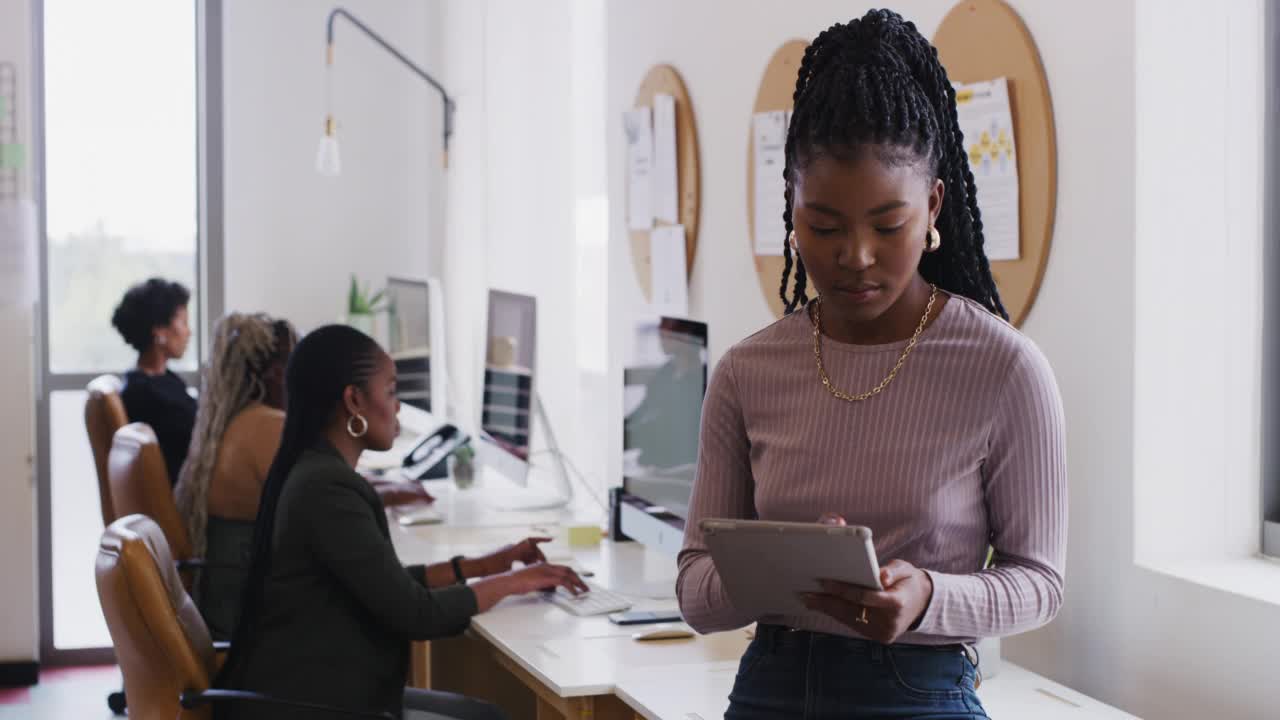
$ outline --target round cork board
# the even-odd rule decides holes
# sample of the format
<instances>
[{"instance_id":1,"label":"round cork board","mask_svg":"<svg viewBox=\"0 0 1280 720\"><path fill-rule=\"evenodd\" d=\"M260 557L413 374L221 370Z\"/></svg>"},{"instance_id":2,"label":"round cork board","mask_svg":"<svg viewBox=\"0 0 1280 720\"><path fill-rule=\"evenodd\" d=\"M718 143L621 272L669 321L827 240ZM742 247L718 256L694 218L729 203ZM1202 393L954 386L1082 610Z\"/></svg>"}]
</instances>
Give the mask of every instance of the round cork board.
<instances>
[{"instance_id":1,"label":"round cork board","mask_svg":"<svg viewBox=\"0 0 1280 720\"><path fill-rule=\"evenodd\" d=\"M1021 326L1035 302L1047 264L1056 214L1056 135L1048 84L1036 45L1024 23L1012 8L1000 0L966 0L953 7L940 24L933 41L952 82L971 83L1003 77L1008 78L1019 184L1019 228L1020 256L1018 260L991 262L992 272L1013 325Z\"/></svg>"},{"instance_id":2,"label":"round cork board","mask_svg":"<svg viewBox=\"0 0 1280 720\"><path fill-rule=\"evenodd\" d=\"M697 134L693 108L686 88L679 74L672 66L663 64L651 68L640 85L633 107L651 106L655 95L664 93L675 97L675 113L677 153L678 215L685 230L686 270L690 278L696 251L699 213L700 181ZM630 242L634 267L638 282L647 300L652 298L652 259L649 231L630 231Z\"/></svg>"},{"instance_id":3,"label":"round cork board","mask_svg":"<svg viewBox=\"0 0 1280 720\"><path fill-rule=\"evenodd\" d=\"M762 77L753 108L754 113L792 109L794 92L800 63L809 41L795 39L787 42L777 49L769 61ZM754 225L755 203L754 197L755 177L755 165L752 123L748 123L747 152L747 191L748 247L754 258L757 277L763 294L775 316L781 318L784 310L779 290L784 262L782 255L755 255L755 232Z\"/></svg>"}]
</instances>

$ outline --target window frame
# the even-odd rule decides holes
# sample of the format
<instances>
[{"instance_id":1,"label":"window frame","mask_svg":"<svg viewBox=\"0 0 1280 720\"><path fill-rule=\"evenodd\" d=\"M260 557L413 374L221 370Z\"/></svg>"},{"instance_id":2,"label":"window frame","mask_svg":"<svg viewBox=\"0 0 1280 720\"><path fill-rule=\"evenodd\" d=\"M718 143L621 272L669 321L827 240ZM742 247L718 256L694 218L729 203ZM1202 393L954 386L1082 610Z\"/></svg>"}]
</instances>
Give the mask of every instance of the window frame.
<instances>
[{"instance_id":1,"label":"window frame","mask_svg":"<svg viewBox=\"0 0 1280 720\"><path fill-rule=\"evenodd\" d=\"M1280 428L1280 344L1280 209L1274 201L1264 202L1263 359L1263 390L1261 504L1262 513L1260 542L1263 555L1280 559L1280 444L1268 441ZM1264 108L1265 148L1264 198L1274 199L1280 188L1280 133L1276 129L1280 119L1280 41L1280 11L1274 3L1266 3L1265 34L1264 42L1266 95Z\"/></svg>"},{"instance_id":2,"label":"window frame","mask_svg":"<svg viewBox=\"0 0 1280 720\"><path fill-rule=\"evenodd\" d=\"M113 648L55 648L52 561L52 508L50 396L57 391L82 390L100 372L50 372L49 363L48 263L45 134L44 0L34 0L32 16L33 48L33 162L37 208L39 295L35 333L35 401L38 526L40 658L45 665L60 665L114 662ZM224 254L222 0L194 0L196 16L197 233L196 270L197 315L192 322L198 354L206 355L211 333L211 319L222 316L224 308ZM178 373L190 384L198 384L200 369ZM198 357L198 368L204 368L206 357ZM86 484L85 493L97 494Z\"/></svg>"}]
</instances>

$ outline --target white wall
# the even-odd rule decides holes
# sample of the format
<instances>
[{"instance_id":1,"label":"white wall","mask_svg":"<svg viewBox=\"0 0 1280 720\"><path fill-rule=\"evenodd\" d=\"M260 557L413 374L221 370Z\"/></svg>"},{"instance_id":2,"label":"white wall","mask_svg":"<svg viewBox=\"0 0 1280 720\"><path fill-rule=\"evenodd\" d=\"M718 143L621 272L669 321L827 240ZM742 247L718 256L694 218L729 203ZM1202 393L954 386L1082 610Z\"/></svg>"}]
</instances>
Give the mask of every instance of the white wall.
<instances>
[{"instance_id":1,"label":"white wall","mask_svg":"<svg viewBox=\"0 0 1280 720\"><path fill-rule=\"evenodd\" d=\"M33 438L34 423L32 313L31 307L0 306L0 336L7 339L0 347L0 367L4 368L7 379L0 387L0 406L8 409L0 429L0 578L0 647L0 663L38 660L37 580ZM31 38L32 10L30 0L0 0L0 62L14 63L17 73L19 138L31 148L31 124L33 64ZM32 188L29 151L27 170L21 173L20 186L29 201ZM0 283L21 282L0 274ZM9 247L7 238L2 238L0 246Z\"/></svg>"},{"instance_id":2,"label":"white wall","mask_svg":"<svg viewBox=\"0 0 1280 720\"><path fill-rule=\"evenodd\" d=\"M458 104L447 172L440 167L439 98L351 27L339 22L333 86L343 164L340 178L321 178L312 167L324 115L323 32L329 1L224 4L227 310L265 310L288 317L304 330L338 318L350 271L379 284L388 274L440 276L445 293L451 416L469 425L477 420L488 287L535 295L539 303L538 384L560 443L598 487L603 481L604 448L582 441L584 427L598 426L607 408L591 392L604 382L605 267L603 130L602 3L598 0L560 0L535 4L507 1L436 0L422 4L359 0L344 5L438 77ZM579 279L596 298L580 301ZM597 198L583 213L577 198ZM598 226L594 238L580 229Z\"/></svg>"},{"instance_id":3,"label":"white wall","mask_svg":"<svg viewBox=\"0 0 1280 720\"><path fill-rule=\"evenodd\" d=\"M224 2L223 8L226 277L226 310L266 311L283 315L304 330L336 320L344 310L350 272L358 273L363 282L381 286L389 275L417 277L440 273L444 234L441 101L433 90L344 19L336 23L333 101L343 166L340 178L320 177L313 165L325 117L325 18L335 3L328 0L291 0L287 2ZM341 4L433 75L441 72L440 3L352 0Z\"/></svg>"},{"instance_id":4,"label":"white wall","mask_svg":"<svg viewBox=\"0 0 1280 720\"><path fill-rule=\"evenodd\" d=\"M1137 552L1141 560L1158 567L1257 553L1262 521L1256 479L1261 471L1259 437L1262 305L1262 184L1264 83L1262 1L1235 0L1235 12L1204 15L1202 6L1192 2L1139 0L1136 47L1144 61L1137 66L1137 280L1135 385ZM1169 152L1202 143L1206 151ZM1205 302L1200 288L1212 288L1213 302ZM1209 51L1186 53L1192 43ZM1169 212L1171 207L1194 208L1194 212ZM1206 477L1221 480L1206 488ZM1280 587L1280 571L1272 583Z\"/></svg>"},{"instance_id":5,"label":"white wall","mask_svg":"<svg viewBox=\"0 0 1280 720\"><path fill-rule=\"evenodd\" d=\"M1251 718L1269 716L1280 703L1280 686L1271 676L1280 664L1280 608L1138 568L1134 562L1134 377L1144 369L1135 365L1135 75L1136 3L1107 0L1056 3L1012 1L1036 39L1050 83L1059 151L1057 222L1049 266L1038 301L1024 328L1053 362L1067 413L1071 511L1065 607L1047 629L1005 642L1004 656L1090 695L1148 718ZM698 255L692 273L691 312L711 325L713 357L770 320L748 253L744 166L749 118L763 66L776 47L791 37L810 38L832 23L860 15L870 3L753 1L736 3L730 15L721 4L656 1L608 5L608 122L610 209L610 282L611 354L615 372L626 342L626 328L642 307L626 248L621 111L631 106L638 83L651 65L667 61L680 70L691 94L699 130L703 202ZM1211 18L1183 52L1213 66L1228 50L1224 24ZM906 0L892 4L930 36L952 3L946 0ZM1169 234L1168 243L1213 242L1184 232ZM1252 4L1236 2L1210 15L1248 12ZM1212 153L1214 142L1199 134L1191 145ZM1206 212L1200 207L1168 203L1165 211ZM1188 152L1191 147L1168 145L1166 152ZM1221 208L1226 201L1219 196L1210 207ZM1171 293L1182 278L1169 278Z\"/></svg>"},{"instance_id":6,"label":"white wall","mask_svg":"<svg viewBox=\"0 0 1280 720\"><path fill-rule=\"evenodd\" d=\"M598 492L604 476L604 449L594 437L608 410L597 392L604 381L604 289L606 275L603 218L603 70L600 66L603 10L600 0L559 0L534 4L507 0L482 3L456 0L445 3L443 15L445 66L450 90L459 96L458 141L448 178L447 241L444 260L454 415L471 424L478 420L478 397L484 353L487 289L494 288L532 295L538 300L537 385L560 444ZM543 446L547 436L535 425L534 450Z\"/></svg>"}]
</instances>

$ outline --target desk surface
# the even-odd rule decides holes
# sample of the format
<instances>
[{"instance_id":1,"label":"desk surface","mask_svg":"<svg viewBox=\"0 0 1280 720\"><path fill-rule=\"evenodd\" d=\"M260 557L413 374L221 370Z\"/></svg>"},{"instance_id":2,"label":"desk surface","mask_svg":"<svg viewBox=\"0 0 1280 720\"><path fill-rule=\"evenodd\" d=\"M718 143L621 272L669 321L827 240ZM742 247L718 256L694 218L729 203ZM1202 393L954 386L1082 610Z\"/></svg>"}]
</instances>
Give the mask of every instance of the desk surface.
<instances>
[{"instance_id":1,"label":"desk surface","mask_svg":"<svg viewBox=\"0 0 1280 720\"><path fill-rule=\"evenodd\" d=\"M745 631L733 631L680 640L639 642L632 639L634 628L616 626L603 616L578 618L535 596L506 599L491 611L473 618L471 630L561 698L614 694L647 720L709 720L723 716L739 659L749 640ZM591 548L570 548L565 542L563 528L572 521L601 522L600 509L581 502L569 509L552 511L508 512L487 509L479 492L456 490L450 482L432 482L427 486L447 520L444 524L404 528L393 523L392 538L404 563L435 563L457 555L478 556L532 534L545 534L557 539L544 547L548 558L591 573L590 581L632 598L637 609L674 607L675 558L652 551L636 543L603 543ZM1007 662L997 677L985 681L978 694L992 718L1036 717L1048 720L1129 718L1133 717Z\"/></svg>"},{"instance_id":2,"label":"desk surface","mask_svg":"<svg viewBox=\"0 0 1280 720\"><path fill-rule=\"evenodd\" d=\"M693 673L689 667L649 668L629 671L616 686L615 694L645 720L710 720L723 717L728 705L727 697L732 687L737 668L737 660L706 664ZM1132 716L1088 698L1020 667L1006 662L998 676L983 683L978 694L989 716L1001 720L1008 718L1035 718L1039 720L1121 720Z\"/></svg>"}]
</instances>

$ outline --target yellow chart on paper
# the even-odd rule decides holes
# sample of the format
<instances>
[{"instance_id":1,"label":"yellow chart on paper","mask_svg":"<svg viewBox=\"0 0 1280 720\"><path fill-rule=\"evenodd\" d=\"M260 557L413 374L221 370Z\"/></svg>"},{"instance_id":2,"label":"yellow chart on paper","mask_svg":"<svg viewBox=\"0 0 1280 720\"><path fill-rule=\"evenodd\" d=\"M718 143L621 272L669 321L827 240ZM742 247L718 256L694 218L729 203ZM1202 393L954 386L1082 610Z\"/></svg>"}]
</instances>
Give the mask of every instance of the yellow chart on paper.
<instances>
[{"instance_id":1,"label":"yellow chart on paper","mask_svg":"<svg viewBox=\"0 0 1280 720\"><path fill-rule=\"evenodd\" d=\"M986 254L990 260L1017 260L1020 256L1019 227L1019 193L1016 148L1007 82L1004 77L989 81L955 86L958 117L975 182L979 209L983 224Z\"/></svg>"}]
</instances>

